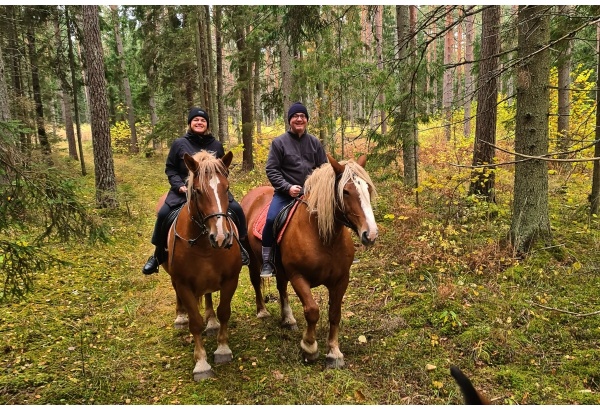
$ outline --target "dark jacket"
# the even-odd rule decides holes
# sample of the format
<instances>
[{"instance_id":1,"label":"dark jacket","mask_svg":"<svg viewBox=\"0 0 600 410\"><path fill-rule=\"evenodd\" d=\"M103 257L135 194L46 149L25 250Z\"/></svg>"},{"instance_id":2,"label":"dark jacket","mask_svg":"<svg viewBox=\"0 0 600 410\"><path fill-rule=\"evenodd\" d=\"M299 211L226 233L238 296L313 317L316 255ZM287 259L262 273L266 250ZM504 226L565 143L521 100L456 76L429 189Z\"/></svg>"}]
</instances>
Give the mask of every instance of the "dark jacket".
<instances>
[{"instance_id":1,"label":"dark jacket","mask_svg":"<svg viewBox=\"0 0 600 410\"><path fill-rule=\"evenodd\" d=\"M273 139L271 144L266 165L266 173L269 180L272 185L277 192L288 192L292 185L298 185L303 186L306 179L312 172L315 169L328 161L325 151L320 141L313 135L306 133L299 137L295 134L289 131Z\"/></svg>"},{"instance_id":2,"label":"dark jacket","mask_svg":"<svg viewBox=\"0 0 600 410\"><path fill-rule=\"evenodd\" d=\"M166 162L165 172L168 178L171 187L166 198L165 203L172 208L186 202L186 194L178 192L180 187L186 185L186 181L188 176L188 170L183 159L184 152L192 155L199 151L204 150L215 153L217 158L221 158L225 155L222 143L214 138L212 134L204 135L199 135L189 131L185 135L177 139L172 144Z\"/></svg>"}]
</instances>

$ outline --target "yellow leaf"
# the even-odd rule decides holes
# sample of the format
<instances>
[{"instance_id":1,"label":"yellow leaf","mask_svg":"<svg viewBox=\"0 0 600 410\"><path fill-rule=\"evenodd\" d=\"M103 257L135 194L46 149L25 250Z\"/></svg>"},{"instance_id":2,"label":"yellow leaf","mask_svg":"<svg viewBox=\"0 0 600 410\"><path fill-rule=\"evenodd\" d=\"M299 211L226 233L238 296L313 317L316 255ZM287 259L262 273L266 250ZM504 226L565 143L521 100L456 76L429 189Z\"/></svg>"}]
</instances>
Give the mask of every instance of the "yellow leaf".
<instances>
[{"instance_id":1,"label":"yellow leaf","mask_svg":"<svg viewBox=\"0 0 600 410\"><path fill-rule=\"evenodd\" d=\"M359 343L363 344L367 343L367 340L365 336L364 335L360 335L358 338Z\"/></svg>"},{"instance_id":2,"label":"yellow leaf","mask_svg":"<svg viewBox=\"0 0 600 410\"><path fill-rule=\"evenodd\" d=\"M433 381L432 384L434 388L439 389L443 388L444 384L442 382L438 381Z\"/></svg>"}]
</instances>

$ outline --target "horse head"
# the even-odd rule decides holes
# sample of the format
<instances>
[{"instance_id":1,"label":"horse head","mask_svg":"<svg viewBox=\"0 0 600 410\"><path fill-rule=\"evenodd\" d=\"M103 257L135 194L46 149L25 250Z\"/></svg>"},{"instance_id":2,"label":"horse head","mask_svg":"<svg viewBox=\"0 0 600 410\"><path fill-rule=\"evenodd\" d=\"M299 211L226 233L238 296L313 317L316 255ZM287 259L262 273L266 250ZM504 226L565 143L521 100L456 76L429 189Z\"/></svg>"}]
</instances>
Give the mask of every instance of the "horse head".
<instances>
[{"instance_id":1,"label":"horse head","mask_svg":"<svg viewBox=\"0 0 600 410\"><path fill-rule=\"evenodd\" d=\"M330 163L335 173L336 179L336 186L338 205L341 218L345 225L353 229L360 239L362 244L366 246L373 245L378 236L378 230L372 209L371 200L376 194L374 186L364 168L366 161L366 155L362 155L357 161L348 161L340 163L334 159L331 155L327 154Z\"/></svg>"},{"instance_id":2,"label":"horse head","mask_svg":"<svg viewBox=\"0 0 600 410\"><path fill-rule=\"evenodd\" d=\"M228 171L233 155L231 151L219 160L206 151L201 151L191 156L185 152L184 157L184 162L189 171L188 186L188 201L187 205L192 219L208 236L211 246L215 248L221 248L231 246L233 239L233 224L227 214L229 204L228 195L229 184L228 179Z\"/></svg>"}]
</instances>

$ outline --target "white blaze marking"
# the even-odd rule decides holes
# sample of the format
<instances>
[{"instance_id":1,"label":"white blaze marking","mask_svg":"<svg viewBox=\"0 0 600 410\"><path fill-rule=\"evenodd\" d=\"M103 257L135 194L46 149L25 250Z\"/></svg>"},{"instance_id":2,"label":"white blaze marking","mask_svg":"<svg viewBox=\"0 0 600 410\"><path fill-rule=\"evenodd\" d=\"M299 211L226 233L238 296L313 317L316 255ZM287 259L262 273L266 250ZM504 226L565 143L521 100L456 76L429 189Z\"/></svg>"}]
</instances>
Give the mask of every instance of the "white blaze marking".
<instances>
[{"instance_id":1,"label":"white blaze marking","mask_svg":"<svg viewBox=\"0 0 600 410\"><path fill-rule=\"evenodd\" d=\"M218 210L219 213L223 213L223 207L219 200L218 191L219 180L217 176L213 176L209 182L209 186L213 189L215 199L216 199ZM224 218L218 216L218 221L221 221L221 223L217 223L217 242L218 242L225 237L223 226L224 226Z\"/></svg>"},{"instance_id":2,"label":"white blaze marking","mask_svg":"<svg viewBox=\"0 0 600 410\"><path fill-rule=\"evenodd\" d=\"M353 179L353 181L359 194L359 198L361 205L363 211L366 219L367 227L367 236L371 241L375 240L378 234L378 231L370 201L370 197L368 189L368 184L362 179L356 176Z\"/></svg>"}]
</instances>

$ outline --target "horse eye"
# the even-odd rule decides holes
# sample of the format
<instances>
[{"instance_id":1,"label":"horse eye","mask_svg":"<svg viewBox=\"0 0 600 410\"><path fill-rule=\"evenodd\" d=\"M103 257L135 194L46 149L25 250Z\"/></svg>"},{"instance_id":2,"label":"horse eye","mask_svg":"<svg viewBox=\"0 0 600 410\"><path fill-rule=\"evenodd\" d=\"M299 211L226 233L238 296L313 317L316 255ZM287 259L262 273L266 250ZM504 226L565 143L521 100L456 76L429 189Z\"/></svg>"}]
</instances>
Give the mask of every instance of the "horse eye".
<instances>
[{"instance_id":1,"label":"horse eye","mask_svg":"<svg viewBox=\"0 0 600 410\"><path fill-rule=\"evenodd\" d=\"M345 196L349 196L350 195L349 191L348 191L344 189L343 191L343 195Z\"/></svg>"}]
</instances>

